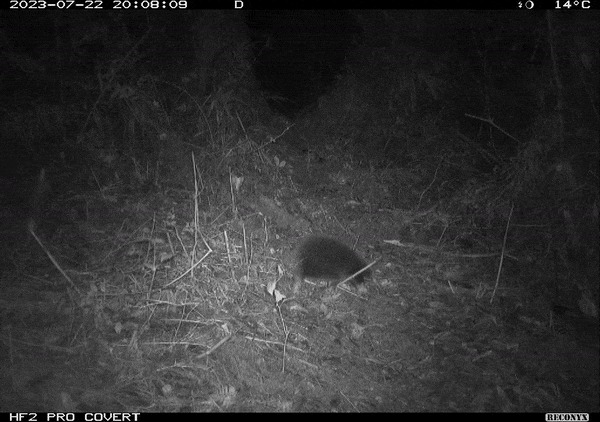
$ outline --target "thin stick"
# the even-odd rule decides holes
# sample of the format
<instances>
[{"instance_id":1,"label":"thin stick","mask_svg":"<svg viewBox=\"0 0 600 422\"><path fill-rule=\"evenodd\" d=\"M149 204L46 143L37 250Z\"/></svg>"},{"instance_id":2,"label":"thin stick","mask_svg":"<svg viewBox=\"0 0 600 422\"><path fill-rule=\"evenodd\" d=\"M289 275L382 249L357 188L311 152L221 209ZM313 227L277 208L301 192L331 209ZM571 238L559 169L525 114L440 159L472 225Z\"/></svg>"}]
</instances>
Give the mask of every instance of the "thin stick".
<instances>
[{"instance_id":1,"label":"thin stick","mask_svg":"<svg viewBox=\"0 0 600 422\"><path fill-rule=\"evenodd\" d=\"M228 233L225 229L223 233L226 247L226 248L228 260L229 268L231 274L231 278L234 282L236 280L235 276L235 272L233 266L232 254L232 250L229 242Z\"/></svg>"},{"instance_id":2,"label":"thin stick","mask_svg":"<svg viewBox=\"0 0 600 422\"><path fill-rule=\"evenodd\" d=\"M521 141L514 137L494 123L492 119L487 119L477 116L466 113L465 112L465 116L468 117L482 121L487 123L501 132L518 143L519 144L521 144Z\"/></svg>"},{"instance_id":3,"label":"thin stick","mask_svg":"<svg viewBox=\"0 0 600 422\"><path fill-rule=\"evenodd\" d=\"M229 168L229 174L230 192L232 208L232 212L235 219L236 218L238 217L235 195L233 177L234 177L231 172L231 168Z\"/></svg>"},{"instance_id":4,"label":"thin stick","mask_svg":"<svg viewBox=\"0 0 600 422\"><path fill-rule=\"evenodd\" d=\"M514 203L512 203L511 208L507 222L505 230L502 248L499 265L494 289L490 300L490 304L492 303L496 293L498 286L501 272L504 258L505 254L506 243L508 230L513 212L514 208Z\"/></svg>"},{"instance_id":5,"label":"thin stick","mask_svg":"<svg viewBox=\"0 0 600 422\"><path fill-rule=\"evenodd\" d=\"M31 220L28 225L28 229L30 233L46 254L55 267L57 268L62 275L68 282L72 289L78 294L80 294L78 289L70 278L58 263L49 250L45 246L41 240L37 235L34 230L34 224Z\"/></svg>"},{"instance_id":6,"label":"thin stick","mask_svg":"<svg viewBox=\"0 0 600 422\"><path fill-rule=\"evenodd\" d=\"M209 246L208 248L209 250L196 262L191 265L186 271L164 286L157 289L154 291L165 289L175 283L186 275L191 272L209 256L213 251ZM204 244L208 246L206 242Z\"/></svg>"},{"instance_id":7,"label":"thin stick","mask_svg":"<svg viewBox=\"0 0 600 422\"><path fill-rule=\"evenodd\" d=\"M443 161L441 159L436 169L432 179L430 183L420 195L419 198L417 206L416 205L415 210L418 210L421 204L424 195L431 187L435 181L437 177L438 172Z\"/></svg>"},{"instance_id":8,"label":"thin stick","mask_svg":"<svg viewBox=\"0 0 600 422\"><path fill-rule=\"evenodd\" d=\"M355 273L343 280L342 282L338 283L338 285L344 283L349 280L364 272L371 267L378 261L376 260L367 265Z\"/></svg>"},{"instance_id":9,"label":"thin stick","mask_svg":"<svg viewBox=\"0 0 600 422\"><path fill-rule=\"evenodd\" d=\"M198 198L198 179L197 170L194 153L192 152L193 175L194 179L194 242L190 262L192 265L193 261L196 257L196 252L198 244L199 217ZM193 283L194 280L194 270L195 266L191 265L190 269L190 278Z\"/></svg>"},{"instance_id":10,"label":"thin stick","mask_svg":"<svg viewBox=\"0 0 600 422\"><path fill-rule=\"evenodd\" d=\"M196 357L196 359L200 359L206 357L212 353L216 350L226 342L234 335L230 334L222 339L210 349L206 352Z\"/></svg>"}]
</instances>

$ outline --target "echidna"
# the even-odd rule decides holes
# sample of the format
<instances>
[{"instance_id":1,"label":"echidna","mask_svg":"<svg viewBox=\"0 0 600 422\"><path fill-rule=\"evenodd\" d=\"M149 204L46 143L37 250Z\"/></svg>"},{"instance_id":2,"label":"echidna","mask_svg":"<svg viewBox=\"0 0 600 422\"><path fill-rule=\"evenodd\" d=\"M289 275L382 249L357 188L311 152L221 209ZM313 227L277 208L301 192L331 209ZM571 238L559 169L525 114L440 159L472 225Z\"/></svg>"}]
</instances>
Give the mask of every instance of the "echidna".
<instances>
[{"instance_id":1,"label":"echidna","mask_svg":"<svg viewBox=\"0 0 600 422\"><path fill-rule=\"evenodd\" d=\"M292 253L291 261L294 277L294 292L298 293L303 280L325 281L329 286L338 284L366 266L365 262L349 247L337 240L321 236L310 236L302 240ZM352 286L363 283L365 278L370 273L369 269L354 277L351 281Z\"/></svg>"}]
</instances>

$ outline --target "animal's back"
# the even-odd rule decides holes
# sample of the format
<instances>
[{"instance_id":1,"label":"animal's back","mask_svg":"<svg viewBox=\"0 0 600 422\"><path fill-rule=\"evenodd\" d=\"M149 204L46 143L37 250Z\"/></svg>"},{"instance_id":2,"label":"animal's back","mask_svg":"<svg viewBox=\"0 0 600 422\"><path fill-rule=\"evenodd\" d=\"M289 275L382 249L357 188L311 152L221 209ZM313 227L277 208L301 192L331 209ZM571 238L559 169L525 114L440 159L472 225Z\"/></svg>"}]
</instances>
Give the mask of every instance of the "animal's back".
<instances>
[{"instance_id":1,"label":"animal's back","mask_svg":"<svg viewBox=\"0 0 600 422\"><path fill-rule=\"evenodd\" d=\"M308 279L327 281L327 285L337 284L366 266L365 262L349 247L343 243L335 239L321 236L311 236L302 240L293 252L294 278L294 291L297 292L303 280ZM356 276L352 281L353 284L359 284L364 282L364 277L369 274L369 270L368 270Z\"/></svg>"}]
</instances>

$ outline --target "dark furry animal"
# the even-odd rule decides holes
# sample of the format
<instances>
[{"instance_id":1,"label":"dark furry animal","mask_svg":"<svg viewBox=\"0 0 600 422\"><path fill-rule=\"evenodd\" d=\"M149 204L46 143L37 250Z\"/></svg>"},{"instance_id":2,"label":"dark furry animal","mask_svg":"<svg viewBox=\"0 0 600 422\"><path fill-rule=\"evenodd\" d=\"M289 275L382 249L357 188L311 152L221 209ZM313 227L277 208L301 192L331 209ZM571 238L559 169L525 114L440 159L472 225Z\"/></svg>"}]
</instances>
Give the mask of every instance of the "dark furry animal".
<instances>
[{"instance_id":1,"label":"dark furry animal","mask_svg":"<svg viewBox=\"0 0 600 422\"><path fill-rule=\"evenodd\" d=\"M366 266L365 262L349 247L337 240L331 238L320 236L312 236L302 240L293 252L292 261L294 277L294 292L298 292L304 279L326 281L328 285L336 285ZM370 270L366 270L353 278L350 282L353 286L364 282L365 276L369 276Z\"/></svg>"}]
</instances>

